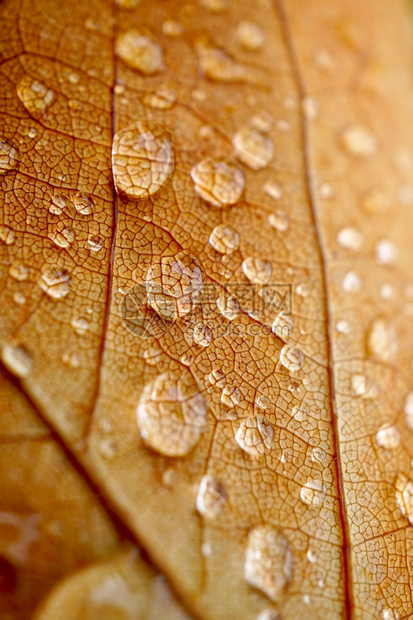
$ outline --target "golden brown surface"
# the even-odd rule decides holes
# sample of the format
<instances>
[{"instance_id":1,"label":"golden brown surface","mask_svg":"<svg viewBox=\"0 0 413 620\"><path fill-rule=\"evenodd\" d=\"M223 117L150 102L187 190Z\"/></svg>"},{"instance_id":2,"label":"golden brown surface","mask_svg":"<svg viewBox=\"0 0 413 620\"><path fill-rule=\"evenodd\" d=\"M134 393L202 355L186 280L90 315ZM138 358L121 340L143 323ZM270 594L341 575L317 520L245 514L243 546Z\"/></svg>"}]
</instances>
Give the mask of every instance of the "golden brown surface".
<instances>
[{"instance_id":1,"label":"golden brown surface","mask_svg":"<svg viewBox=\"0 0 413 620\"><path fill-rule=\"evenodd\" d=\"M17 379L2 378L0 436L0 574L0 620L29 618L55 581L66 576L40 607L37 618L86 618L152 618L158 602L151 589L162 577L120 548L113 517L96 495L96 488L164 576L189 613L206 620L323 619L412 618L413 428L412 361L413 89L411 17L404 1L258 0L118 1L3 0L0 5L0 275L1 281L0 346L2 363ZM276 313L266 297L272 283L290 283L293 291L292 317ZM259 316L240 292L259 291L266 302ZM147 330L124 319L129 308L144 308ZM167 620L181 613L175 602L155 612ZM117 612L116 601L126 589L132 592L130 605ZM92 605L100 578L106 610Z\"/></svg>"}]
</instances>

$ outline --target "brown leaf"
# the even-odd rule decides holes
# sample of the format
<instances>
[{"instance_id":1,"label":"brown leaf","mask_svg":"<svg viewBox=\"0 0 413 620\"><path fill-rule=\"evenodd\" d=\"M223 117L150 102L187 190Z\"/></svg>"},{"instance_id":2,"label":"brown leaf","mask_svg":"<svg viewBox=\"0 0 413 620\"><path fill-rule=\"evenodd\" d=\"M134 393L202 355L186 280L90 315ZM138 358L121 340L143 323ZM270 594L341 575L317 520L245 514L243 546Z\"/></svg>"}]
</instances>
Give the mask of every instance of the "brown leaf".
<instances>
[{"instance_id":1,"label":"brown leaf","mask_svg":"<svg viewBox=\"0 0 413 620\"><path fill-rule=\"evenodd\" d=\"M0 167L2 186L2 299L1 348L3 364L20 379L20 387L140 543L194 616L210 620L292 618L392 618L413 615L411 570L413 503L411 430L413 426L411 306L412 134L411 22L404 3L310 0L304 5L296 0L255 3L208 0L190 3L117 0L115 7L102 0L84 4L4 0L0 7L1 32ZM75 574L51 595L73 597L80 579ZM19 482L26 471L8 457Z\"/></svg>"}]
</instances>

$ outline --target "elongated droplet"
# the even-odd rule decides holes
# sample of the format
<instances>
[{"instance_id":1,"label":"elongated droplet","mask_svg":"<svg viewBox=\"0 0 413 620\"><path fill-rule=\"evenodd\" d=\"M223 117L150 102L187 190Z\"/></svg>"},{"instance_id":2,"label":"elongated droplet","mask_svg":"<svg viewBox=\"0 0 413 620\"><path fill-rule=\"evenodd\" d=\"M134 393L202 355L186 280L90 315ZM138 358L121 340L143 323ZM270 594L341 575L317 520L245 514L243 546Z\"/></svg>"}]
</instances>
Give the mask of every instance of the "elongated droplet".
<instances>
[{"instance_id":1,"label":"elongated droplet","mask_svg":"<svg viewBox=\"0 0 413 620\"><path fill-rule=\"evenodd\" d=\"M167 456L182 456L188 453L198 442L205 426L207 407L203 396L189 371L184 369L178 372L167 371L146 385L142 393L137 410L137 419L142 438L146 444L156 451Z\"/></svg>"},{"instance_id":2,"label":"elongated droplet","mask_svg":"<svg viewBox=\"0 0 413 620\"><path fill-rule=\"evenodd\" d=\"M235 319L239 314L240 310L240 306L238 301L236 297L232 296L228 296L224 291L217 299L217 306L222 315L226 318L231 321Z\"/></svg>"},{"instance_id":3,"label":"elongated droplet","mask_svg":"<svg viewBox=\"0 0 413 620\"><path fill-rule=\"evenodd\" d=\"M6 141L0 139L0 175L6 174L6 173L17 169L19 165L20 161L19 153L18 149Z\"/></svg>"},{"instance_id":4,"label":"elongated droplet","mask_svg":"<svg viewBox=\"0 0 413 620\"><path fill-rule=\"evenodd\" d=\"M237 232L230 227L222 224L220 224L214 228L209 238L209 243L214 249L222 254L229 254L233 252L238 248L240 240Z\"/></svg>"},{"instance_id":5,"label":"elongated droplet","mask_svg":"<svg viewBox=\"0 0 413 620\"><path fill-rule=\"evenodd\" d=\"M125 194L130 200L137 200L147 198L157 192L170 178L174 169L174 152L170 135L159 125L142 121L129 126L115 134L112 147L112 168L115 185L118 192Z\"/></svg>"},{"instance_id":6,"label":"elongated droplet","mask_svg":"<svg viewBox=\"0 0 413 620\"><path fill-rule=\"evenodd\" d=\"M272 273L272 268L271 263L255 257L248 257L243 261L242 265L242 269L247 278L253 283L258 284L263 284L269 281Z\"/></svg>"},{"instance_id":7,"label":"elongated droplet","mask_svg":"<svg viewBox=\"0 0 413 620\"><path fill-rule=\"evenodd\" d=\"M282 211L276 211L268 216L268 223L270 227L280 232L284 232L288 230L290 223L290 218L288 214Z\"/></svg>"},{"instance_id":8,"label":"elongated droplet","mask_svg":"<svg viewBox=\"0 0 413 620\"><path fill-rule=\"evenodd\" d=\"M90 215L93 210L93 201L89 195L78 192L74 198L73 203L78 213L85 215Z\"/></svg>"},{"instance_id":9,"label":"elongated droplet","mask_svg":"<svg viewBox=\"0 0 413 620\"><path fill-rule=\"evenodd\" d=\"M196 343L201 346L207 347L211 343L212 337L212 332L210 328L206 325L200 323L195 325L193 336Z\"/></svg>"},{"instance_id":10,"label":"elongated droplet","mask_svg":"<svg viewBox=\"0 0 413 620\"><path fill-rule=\"evenodd\" d=\"M42 290L47 293L48 296L55 299L60 299L68 295L70 291L70 276L66 271L54 268L48 268L42 275L39 284Z\"/></svg>"},{"instance_id":11,"label":"elongated droplet","mask_svg":"<svg viewBox=\"0 0 413 620\"><path fill-rule=\"evenodd\" d=\"M206 77L214 81L228 83L240 82L246 79L247 75L246 67L236 62L227 54L223 50L216 47L208 40L201 38L196 42L196 50L198 55L200 72Z\"/></svg>"},{"instance_id":12,"label":"elongated droplet","mask_svg":"<svg viewBox=\"0 0 413 620\"><path fill-rule=\"evenodd\" d=\"M250 416L241 422L235 436L236 441L242 450L253 456L257 456L269 451L271 448L274 436L274 429L271 423L262 415L258 415L254 416Z\"/></svg>"},{"instance_id":13,"label":"elongated droplet","mask_svg":"<svg viewBox=\"0 0 413 620\"><path fill-rule=\"evenodd\" d=\"M294 318L290 315L287 314L283 311L281 311L274 320L272 326L272 332L280 338L286 338L290 335L292 330L294 326Z\"/></svg>"},{"instance_id":14,"label":"elongated droplet","mask_svg":"<svg viewBox=\"0 0 413 620\"><path fill-rule=\"evenodd\" d=\"M260 590L272 600L276 602L280 600L292 576L293 558L289 543L283 534L276 529L268 525L263 525L254 528L249 532L244 569L244 575L248 584Z\"/></svg>"},{"instance_id":15,"label":"elongated droplet","mask_svg":"<svg viewBox=\"0 0 413 620\"><path fill-rule=\"evenodd\" d=\"M389 450L397 448L399 446L401 438L400 431L394 426L390 426L386 425L380 429L376 434L376 441L379 446Z\"/></svg>"},{"instance_id":16,"label":"elongated droplet","mask_svg":"<svg viewBox=\"0 0 413 620\"><path fill-rule=\"evenodd\" d=\"M196 508L199 513L206 518L213 519L217 517L224 507L227 499L225 489L222 483L211 475L205 475L202 479L199 488L196 501Z\"/></svg>"},{"instance_id":17,"label":"elongated droplet","mask_svg":"<svg viewBox=\"0 0 413 620\"><path fill-rule=\"evenodd\" d=\"M15 236L15 231L9 227L5 225L0 225L0 240L6 245L13 245L15 241L16 235Z\"/></svg>"},{"instance_id":18,"label":"elongated droplet","mask_svg":"<svg viewBox=\"0 0 413 620\"><path fill-rule=\"evenodd\" d=\"M372 356L384 362L390 362L395 359L397 352L397 336L393 325L386 320L378 317L370 326L367 337L367 343L368 353Z\"/></svg>"},{"instance_id":19,"label":"elongated droplet","mask_svg":"<svg viewBox=\"0 0 413 620\"><path fill-rule=\"evenodd\" d=\"M411 392L407 394L404 406L404 410L406 415L406 421L408 425L412 430L413 428L413 392Z\"/></svg>"},{"instance_id":20,"label":"elongated droplet","mask_svg":"<svg viewBox=\"0 0 413 620\"><path fill-rule=\"evenodd\" d=\"M301 350L293 346L286 345L281 349L280 356L280 361L283 366L292 372L296 372L301 369L304 363L304 355Z\"/></svg>"},{"instance_id":21,"label":"elongated droplet","mask_svg":"<svg viewBox=\"0 0 413 620\"><path fill-rule=\"evenodd\" d=\"M249 126L244 126L235 134L232 141L237 158L250 168L254 170L259 170L265 168L269 164L273 157L274 151L274 145L272 139L268 136Z\"/></svg>"},{"instance_id":22,"label":"elongated droplet","mask_svg":"<svg viewBox=\"0 0 413 620\"><path fill-rule=\"evenodd\" d=\"M52 90L45 85L29 75L25 75L20 81L17 86L17 94L20 100L23 104L28 112L36 119L40 119L51 105L55 99L55 96Z\"/></svg>"},{"instance_id":23,"label":"elongated droplet","mask_svg":"<svg viewBox=\"0 0 413 620\"><path fill-rule=\"evenodd\" d=\"M191 177L195 185L195 190L202 198L215 207L222 207L234 204L239 201L244 190L245 182L243 173L232 160L208 157L202 160L191 169Z\"/></svg>"},{"instance_id":24,"label":"elongated droplet","mask_svg":"<svg viewBox=\"0 0 413 620\"><path fill-rule=\"evenodd\" d=\"M4 344L1 350L1 357L2 361L9 371L19 378L27 377L30 372L32 364L32 358L25 348L17 344Z\"/></svg>"},{"instance_id":25,"label":"elongated droplet","mask_svg":"<svg viewBox=\"0 0 413 620\"><path fill-rule=\"evenodd\" d=\"M10 265L9 270L9 275L15 279L19 281L23 281L27 279L29 274L29 267L24 264L17 261L15 261Z\"/></svg>"},{"instance_id":26,"label":"elongated droplet","mask_svg":"<svg viewBox=\"0 0 413 620\"><path fill-rule=\"evenodd\" d=\"M115 52L126 64L132 68L137 70L145 75L152 75L164 71L165 67L162 48L153 38L135 29L131 29L119 36L116 41Z\"/></svg>"},{"instance_id":27,"label":"elongated droplet","mask_svg":"<svg viewBox=\"0 0 413 620\"><path fill-rule=\"evenodd\" d=\"M258 51L264 46L266 38L264 30L257 23L250 21L244 21L239 23L237 30L237 35L238 41L243 48L248 51Z\"/></svg>"},{"instance_id":28,"label":"elongated droplet","mask_svg":"<svg viewBox=\"0 0 413 620\"><path fill-rule=\"evenodd\" d=\"M409 479L403 474L399 473L396 478L395 482L396 492L396 502L403 515L406 516L410 523L413 524L413 481Z\"/></svg>"},{"instance_id":29,"label":"elongated droplet","mask_svg":"<svg viewBox=\"0 0 413 620\"><path fill-rule=\"evenodd\" d=\"M308 505L317 506L321 506L324 501L326 494L326 489L321 480L309 480L301 489L300 493L300 497L303 502Z\"/></svg>"}]
</instances>

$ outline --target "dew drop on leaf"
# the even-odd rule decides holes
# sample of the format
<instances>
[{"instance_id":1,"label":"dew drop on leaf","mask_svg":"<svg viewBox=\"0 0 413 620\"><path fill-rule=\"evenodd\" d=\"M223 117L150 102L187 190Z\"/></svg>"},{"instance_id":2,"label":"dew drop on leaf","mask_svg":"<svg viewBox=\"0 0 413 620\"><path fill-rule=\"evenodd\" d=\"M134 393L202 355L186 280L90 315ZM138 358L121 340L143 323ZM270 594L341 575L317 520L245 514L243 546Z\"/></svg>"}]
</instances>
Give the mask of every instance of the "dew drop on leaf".
<instances>
[{"instance_id":1,"label":"dew drop on leaf","mask_svg":"<svg viewBox=\"0 0 413 620\"><path fill-rule=\"evenodd\" d=\"M256 618L256 620L280 620L280 617L277 611L270 609L264 609L264 610L260 612Z\"/></svg>"},{"instance_id":2,"label":"dew drop on leaf","mask_svg":"<svg viewBox=\"0 0 413 620\"><path fill-rule=\"evenodd\" d=\"M380 265L387 265L392 266L396 264L399 254L398 249L393 242L387 239L382 239L377 242L375 248L376 262Z\"/></svg>"},{"instance_id":3,"label":"dew drop on leaf","mask_svg":"<svg viewBox=\"0 0 413 620\"><path fill-rule=\"evenodd\" d=\"M162 110L166 110L171 109L174 105L176 101L176 94L174 91L166 89L161 89L157 91L152 93L147 93L143 96L142 101L145 106L155 109Z\"/></svg>"},{"instance_id":4,"label":"dew drop on leaf","mask_svg":"<svg viewBox=\"0 0 413 620\"><path fill-rule=\"evenodd\" d=\"M130 67L137 70L145 75L152 75L165 71L165 66L162 48L153 38L135 29L131 29L126 32L119 35L116 41L115 50L116 55L119 57Z\"/></svg>"},{"instance_id":5,"label":"dew drop on leaf","mask_svg":"<svg viewBox=\"0 0 413 620\"><path fill-rule=\"evenodd\" d=\"M50 297L56 299L60 299L66 297L70 291L70 276L66 271L55 268L47 268L42 275L39 284L42 290Z\"/></svg>"},{"instance_id":6,"label":"dew drop on leaf","mask_svg":"<svg viewBox=\"0 0 413 620\"><path fill-rule=\"evenodd\" d=\"M14 261L9 268L9 275L15 279L19 281L23 281L27 279L29 274L29 270L28 266L18 261Z\"/></svg>"},{"instance_id":7,"label":"dew drop on leaf","mask_svg":"<svg viewBox=\"0 0 413 620\"><path fill-rule=\"evenodd\" d=\"M247 257L242 263L242 269L245 275L252 283L259 284L264 284L268 282L271 276L272 272L272 268L271 263L255 257Z\"/></svg>"},{"instance_id":8,"label":"dew drop on leaf","mask_svg":"<svg viewBox=\"0 0 413 620\"><path fill-rule=\"evenodd\" d=\"M281 364L291 372L295 372L299 371L302 367L304 363L304 355L302 351L298 348L293 346L286 345L281 349L280 356L280 360Z\"/></svg>"},{"instance_id":9,"label":"dew drop on leaf","mask_svg":"<svg viewBox=\"0 0 413 620\"><path fill-rule=\"evenodd\" d=\"M237 443L243 451L253 456L257 456L269 451L271 448L274 436L274 429L271 423L262 415L254 415L248 417L242 421L235 435L235 438Z\"/></svg>"},{"instance_id":10,"label":"dew drop on leaf","mask_svg":"<svg viewBox=\"0 0 413 620\"><path fill-rule=\"evenodd\" d=\"M354 125L346 128L341 137L343 146L348 153L356 157L365 158L369 157L374 154L377 148L377 141L375 137L368 129L361 125Z\"/></svg>"},{"instance_id":11,"label":"dew drop on leaf","mask_svg":"<svg viewBox=\"0 0 413 620\"><path fill-rule=\"evenodd\" d=\"M222 50L214 46L209 40L201 38L196 45L196 49L199 60L200 73L211 80L218 82L231 83L239 82L244 80L246 76L246 70L243 65L237 63L228 55Z\"/></svg>"},{"instance_id":12,"label":"dew drop on leaf","mask_svg":"<svg viewBox=\"0 0 413 620\"><path fill-rule=\"evenodd\" d=\"M285 338L289 336L294 326L294 320L293 316L287 314L282 310L276 317L273 322L272 327L272 332L280 338Z\"/></svg>"},{"instance_id":13,"label":"dew drop on leaf","mask_svg":"<svg viewBox=\"0 0 413 620\"><path fill-rule=\"evenodd\" d=\"M264 186L264 190L268 196L269 196L275 200L279 200L282 198L284 191L283 187L280 182L279 182L275 180L270 180L266 182Z\"/></svg>"},{"instance_id":14,"label":"dew drop on leaf","mask_svg":"<svg viewBox=\"0 0 413 620\"><path fill-rule=\"evenodd\" d=\"M222 254L229 254L233 252L238 248L240 240L239 235L235 230L228 226L221 224L214 228L209 238L209 242L212 247L217 251Z\"/></svg>"},{"instance_id":15,"label":"dew drop on leaf","mask_svg":"<svg viewBox=\"0 0 413 620\"><path fill-rule=\"evenodd\" d=\"M212 337L212 331L208 326L201 323L195 324L193 335L195 343L201 346L206 347L211 343Z\"/></svg>"},{"instance_id":16,"label":"dew drop on leaf","mask_svg":"<svg viewBox=\"0 0 413 620\"><path fill-rule=\"evenodd\" d=\"M389 450L397 448L399 446L401 438L400 431L394 426L390 426L386 425L378 430L376 434L376 441L379 446Z\"/></svg>"},{"instance_id":17,"label":"dew drop on leaf","mask_svg":"<svg viewBox=\"0 0 413 620\"><path fill-rule=\"evenodd\" d=\"M1 351L1 359L3 363L10 372L19 378L23 378L29 375L32 364L32 360L31 356L25 348L18 344L10 343L2 346Z\"/></svg>"},{"instance_id":18,"label":"dew drop on leaf","mask_svg":"<svg viewBox=\"0 0 413 620\"><path fill-rule=\"evenodd\" d=\"M197 493L196 504L197 511L204 517L208 519L214 519L217 517L224 507L227 499L225 489L222 483L211 475L205 475L202 479Z\"/></svg>"},{"instance_id":19,"label":"dew drop on leaf","mask_svg":"<svg viewBox=\"0 0 413 620\"><path fill-rule=\"evenodd\" d=\"M241 399L241 394L240 390L236 387L230 386L225 386L222 392L221 398L221 402L228 407L232 407L238 405Z\"/></svg>"},{"instance_id":20,"label":"dew drop on leaf","mask_svg":"<svg viewBox=\"0 0 413 620\"><path fill-rule=\"evenodd\" d=\"M197 444L205 427L207 408L205 401L194 379L188 370L184 369L178 372L167 371L145 385L137 409L137 418L140 431L143 441L156 452L168 456L184 456Z\"/></svg>"},{"instance_id":21,"label":"dew drop on leaf","mask_svg":"<svg viewBox=\"0 0 413 620\"><path fill-rule=\"evenodd\" d=\"M258 51L264 46L266 39L265 32L259 24L251 21L243 21L238 24L237 31L237 38L240 45L247 51Z\"/></svg>"},{"instance_id":22,"label":"dew drop on leaf","mask_svg":"<svg viewBox=\"0 0 413 620\"><path fill-rule=\"evenodd\" d=\"M268 223L270 227L280 232L284 232L288 230L290 223L290 218L288 214L282 211L276 211L268 216Z\"/></svg>"},{"instance_id":23,"label":"dew drop on leaf","mask_svg":"<svg viewBox=\"0 0 413 620\"><path fill-rule=\"evenodd\" d=\"M66 197L59 195L53 195L51 198L51 203L49 207L49 211L53 214L55 215L59 215L64 211L67 206L67 201ZM76 202L75 205L76 207Z\"/></svg>"},{"instance_id":24,"label":"dew drop on leaf","mask_svg":"<svg viewBox=\"0 0 413 620\"><path fill-rule=\"evenodd\" d=\"M91 215L93 208L93 202L90 196L79 192L74 196L73 203L77 212L83 215Z\"/></svg>"},{"instance_id":25,"label":"dew drop on leaf","mask_svg":"<svg viewBox=\"0 0 413 620\"><path fill-rule=\"evenodd\" d=\"M5 225L0 225L0 239L4 244L9 246L14 244L15 240L15 234L14 230L9 227Z\"/></svg>"},{"instance_id":26,"label":"dew drop on leaf","mask_svg":"<svg viewBox=\"0 0 413 620\"><path fill-rule=\"evenodd\" d=\"M36 119L40 119L52 104L55 99L55 95L54 92L42 83L28 75L24 75L17 85L17 93L20 100L28 112Z\"/></svg>"},{"instance_id":27,"label":"dew drop on leaf","mask_svg":"<svg viewBox=\"0 0 413 620\"><path fill-rule=\"evenodd\" d=\"M253 170L260 170L268 166L274 155L274 144L270 137L251 127L246 125L238 130L235 134L232 142L234 147L235 153L239 160Z\"/></svg>"},{"instance_id":28,"label":"dew drop on leaf","mask_svg":"<svg viewBox=\"0 0 413 620\"><path fill-rule=\"evenodd\" d=\"M309 480L301 489L300 493L300 497L303 503L307 505L316 506L321 506L324 501L326 494L326 489L321 480Z\"/></svg>"},{"instance_id":29,"label":"dew drop on leaf","mask_svg":"<svg viewBox=\"0 0 413 620\"><path fill-rule=\"evenodd\" d=\"M361 249L363 244L364 238L363 234L355 228L350 227L342 229L337 236L337 240L340 246L346 249L357 251Z\"/></svg>"},{"instance_id":30,"label":"dew drop on leaf","mask_svg":"<svg viewBox=\"0 0 413 620\"><path fill-rule=\"evenodd\" d=\"M228 159L221 159L213 157L207 157L195 165L191 171L191 177L194 183L196 193L200 195L205 201L216 207L222 207L234 204L239 201L244 190L245 184L244 175L234 162Z\"/></svg>"},{"instance_id":31,"label":"dew drop on leaf","mask_svg":"<svg viewBox=\"0 0 413 620\"><path fill-rule=\"evenodd\" d=\"M10 171L15 170L18 168L20 161L19 150L6 141L0 139L0 175L5 174Z\"/></svg>"},{"instance_id":32,"label":"dew drop on leaf","mask_svg":"<svg viewBox=\"0 0 413 620\"><path fill-rule=\"evenodd\" d=\"M379 360L386 362L390 362L395 359L397 352L397 336L393 325L383 318L378 318L372 322L369 328L367 336L367 348L369 354Z\"/></svg>"},{"instance_id":33,"label":"dew drop on leaf","mask_svg":"<svg viewBox=\"0 0 413 620\"><path fill-rule=\"evenodd\" d=\"M404 411L406 415L406 421L408 425L412 430L413 428L413 392L409 392L406 397L404 405Z\"/></svg>"},{"instance_id":34,"label":"dew drop on leaf","mask_svg":"<svg viewBox=\"0 0 413 620\"><path fill-rule=\"evenodd\" d=\"M395 482L396 494L396 502L403 515L408 519L411 524L413 524L413 481L409 479L403 474L399 473L396 478Z\"/></svg>"}]
</instances>

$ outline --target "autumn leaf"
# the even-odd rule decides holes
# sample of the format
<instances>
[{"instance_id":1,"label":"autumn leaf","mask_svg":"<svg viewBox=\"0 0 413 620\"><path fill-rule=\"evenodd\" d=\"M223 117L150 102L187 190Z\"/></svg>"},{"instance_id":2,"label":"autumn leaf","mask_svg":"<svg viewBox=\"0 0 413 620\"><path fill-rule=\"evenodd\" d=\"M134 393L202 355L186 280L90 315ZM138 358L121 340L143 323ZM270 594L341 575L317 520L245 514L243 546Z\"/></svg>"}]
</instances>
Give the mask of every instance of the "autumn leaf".
<instances>
[{"instance_id":1,"label":"autumn leaf","mask_svg":"<svg viewBox=\"0 0 413 620\"><path fill-rule=\"evenodd\" d=\"M411 226L413 222L412 25L407 2L294 0L160 2L145 0L91 0L85 4L47 0L4 0L0 5L1 328L0 571L0 620L35 616L36 620L109 617L224 620L399 618L413 616L411 561L413 553L413 446Z\"/></svg>"}]
</instances>

